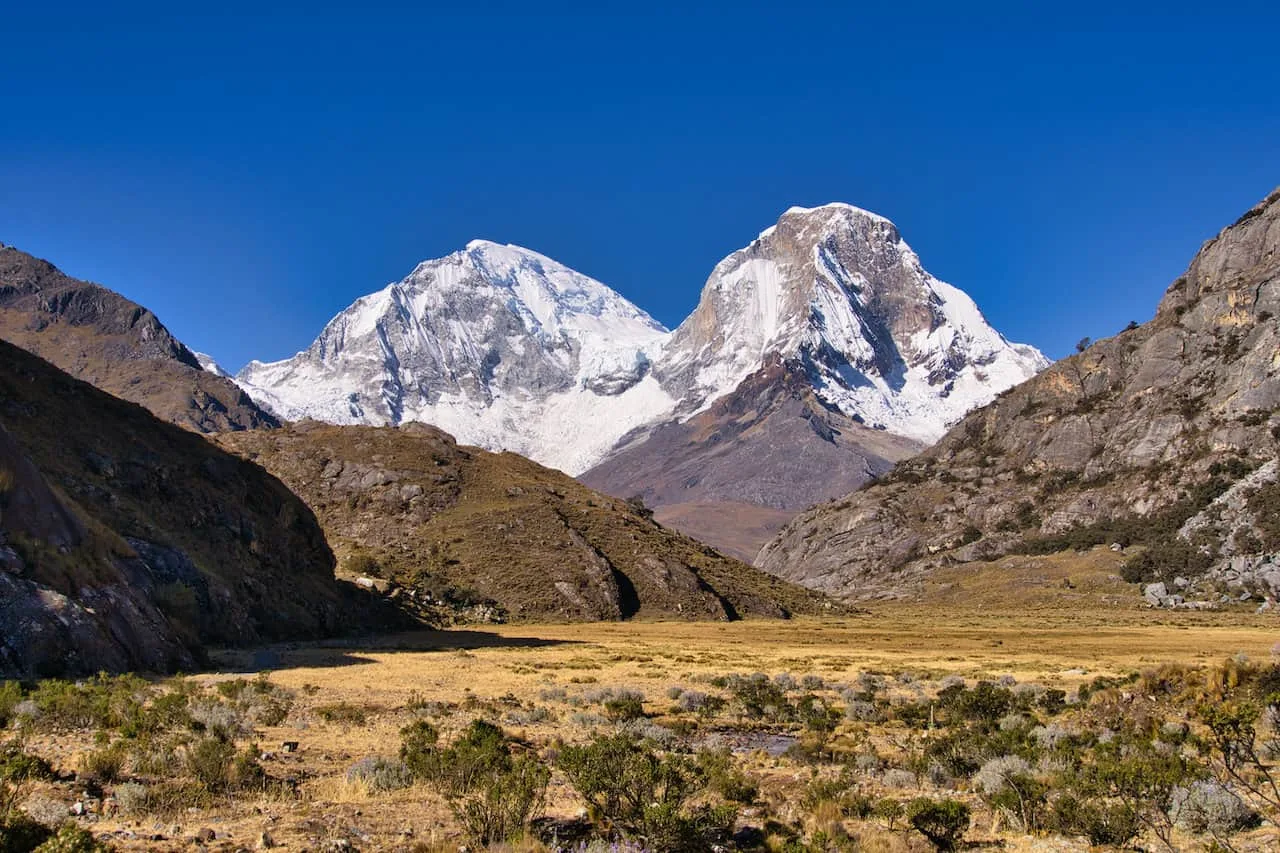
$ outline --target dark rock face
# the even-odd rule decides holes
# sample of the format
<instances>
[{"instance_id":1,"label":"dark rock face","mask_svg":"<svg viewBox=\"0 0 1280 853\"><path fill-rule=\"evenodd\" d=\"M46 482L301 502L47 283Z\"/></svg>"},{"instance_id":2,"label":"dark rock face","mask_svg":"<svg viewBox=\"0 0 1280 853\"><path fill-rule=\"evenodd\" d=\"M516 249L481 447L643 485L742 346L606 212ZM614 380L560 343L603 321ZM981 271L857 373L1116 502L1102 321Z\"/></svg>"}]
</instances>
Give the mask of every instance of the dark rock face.
<instances>
[{"instance_id":1,"label":"dark rock face","mask_svg":"<svg viewBox=\"0 0 1280 853\"><path fill-rule=\"evenodd\" d=\"M333 576L333 558L314 516L287 488L258 467L226 453L199 436L156 419L140 407L108 395L12 345L0 341L0 674L27 676L131 669L169 671L198 663L205 643L234 645L265 640L321 636L344 626L344 598Z\"/></svg>"},{"instance_id":2,"label":"dark rock face","mask_svg":"<svg viewBox=\"0 0 1280 853\"><path fill-rule=\"evenodd\" d=\"M640 495L649 507L667 508L669 524L728 552L743 554L749 561L784 520L819 501L841 496L891 469L894 463L921 449L920 442L864 426L818 400L803 366L774 356L767 365L705 411L684 422L674 421L659 427L580 477L585 484L622 498ZM771 525L761 527L759 507L783 512L768 513ZM733 513L723 512L727 504L739 508L736 525Z\"/></svg>"},{"instance_id":3,"label":"dark rock face","mask_svg":"<svg viewBox=\"0 0 1280 853\"><path fill-rule=\"evenodd\" d=\"M1206 500L1276 458L1280 441L1280 196L1279 190L1202 247L1185 274L1168 289L1152 321L1127 330L1058 363L965 418L934 447L897 467L888 479L798 517L761 551L758 564L777 575L826 591L854 597L899 593L933 566L1005 553L1028 537L1053 535L1116 518L1155 519L1177 507L1199 510ZM1224 538L1202 536L1194 542L1209 558L1220 552Z\"/></svg>"},{"instance_id":4,"label":"dark rock face","mask_svg":"<svg viewBox=\"0 0 1280 853\"><path fill-rule=\"evenodd\" d=\"M124 399L143 405L162 419L199 432L278 426L277 419L263 411L230 379L205 372L194 354L172 335L150 311L108 289L68 277L52 265L13 248L0 246L0 337L31 351L72 375Z\"/></svg>"}]
</instances>

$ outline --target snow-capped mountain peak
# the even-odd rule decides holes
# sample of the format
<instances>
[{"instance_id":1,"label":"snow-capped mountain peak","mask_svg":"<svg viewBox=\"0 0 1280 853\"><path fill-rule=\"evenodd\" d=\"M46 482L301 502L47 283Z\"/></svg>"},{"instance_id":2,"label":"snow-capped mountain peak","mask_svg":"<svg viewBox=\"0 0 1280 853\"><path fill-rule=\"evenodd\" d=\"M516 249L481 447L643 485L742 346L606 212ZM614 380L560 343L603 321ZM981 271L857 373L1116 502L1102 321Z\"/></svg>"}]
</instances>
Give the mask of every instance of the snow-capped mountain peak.
<instances>
[{"instance_id":1,"label":"snow-capped mountain peak","mask_svg":"<svg viewBox=\"0 0 1280 853\"><path fill-rule=\"evenodd\" d=\"M287 360L270 364L251 362L237 378L250 394L286 418L312 417L339 423L396 423L413 420L431 422L457 435L460 440L492 448L514 450L568 470L584 468L656 407L668 411L670 404L649 375L652 362L669 333L650 316L601 283L531 250L477 239L458 252L421 263L405 278L361 299L332 319L309 349ZM639 412L606 417L602 413L610 400L639 385ZM609 425L585 423L573 414L596 411Z\"/></svg>"},{"instance_id":2,"label":"snow-capped mountain peak","mask_svg":"<svg viewBox=\"0 0 1280 853\"><path fill-rule=\"evenodd\" d=\"M771 353L805 363L820 398L873 426L925 441L935 441L950 424L1008 387L1029 377L1049 363L1037 350L1012 345L988 324L971 299L958 289L929 275L891 220L851 205L835 203L813 208L791 208L749 245L725 258L714 269L695 312L674 332L659 373L665 384L679 386L686 407L700 409L737 386Z\"/></svg>"},{"instance_id":3,"label":"snow-capped mountain peak","mask_svg":"<svg viewBox=\"0 0 1280 853\"><path fill-rule=\"evenodd\" d=\"M358 300L329 323L309 349L284 362L248 364L237 379L255 399L285 418L312 417L340 423L430 422L455 434L462 442L518 452L576 475L605 458L625 434L702 411L777 357L803 364L817 395L849 416L914 439L930 441L970 410L1048 363L1035 349L1012 345L988 325L968 295L930 276L889 219L850 205L834 203L812 208L791 208L749 245L725 258L713 270L694 313L673 333L607 286L529 248L475 239L458 252L418 264L406 278Z\"/></svg>"}]
</instances>

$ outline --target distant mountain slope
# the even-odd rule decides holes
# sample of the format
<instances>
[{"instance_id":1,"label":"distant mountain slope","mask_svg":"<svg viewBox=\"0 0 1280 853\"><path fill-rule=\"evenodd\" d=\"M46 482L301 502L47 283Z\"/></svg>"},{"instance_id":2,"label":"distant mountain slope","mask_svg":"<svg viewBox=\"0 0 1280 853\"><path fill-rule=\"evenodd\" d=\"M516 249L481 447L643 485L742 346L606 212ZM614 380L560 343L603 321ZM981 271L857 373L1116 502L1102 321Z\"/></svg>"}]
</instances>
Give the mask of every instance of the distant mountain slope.
<instances>
[{"instance_id":1,"label":"distant mountain slope","mask_svg":"<svg viewBox=\"0 0 1280 853\"><path fill-rule=\"evenodd\" d=\"M563 474L510 453L498 454L459 445L445 432L422 424L378 428L302 422L279 430L220 434L218 443L266 467L304 498L320 519L343 565L355 571L379 572L423 593L493 600L516 619L728 618L825 612L830 601L780 581L652 522L628 503L596 493Z\"/></svg>"},{"instance_id":2,"label":"distant mountain slope","mask_svg":"<svg viewBox=\"0 0 1280 853\"><path fill-rule=\"evenodd\" d=\"M1019 551L1038 553L1110 542L1148 547L1125 568L1131 580L1189 578L1232 556L1232 571L1279 563L1280 529L1273 520L1280 503L1274 465L1280 446L1280 189L1202 247L1185 274L1170 286L1152 319L1063 360L962 420L937 445L899 466L885 480L799 516L762 550L757 564L782 577L835 594L854 597L904 594L933 567Z\"/></svg>"},{"instance_id":3,"label":"distant mountain slope","mask_svg":"<svg viewBox=\"0 0 1280 853\"><path fill-rule=\"evenodd\" d=\"M107 394L8 343L0 342L0 675L84 674L102 670L191 668L206 643L236 645L266 640L321 636L351 622L360 609L344 597L333 577L334 559L311 511L275 478L192 433L163 422L140 407Z\"/></svg>"},{"instance_id":4,"label":"distant mountain slope","mask_svg":"<svg viewBox=\"0 0 1280 853\"><path fill-rule=\"evenodd\" d=\"M685 421L672 420L651 430L642 441L622 448L580 478L589 486L620 497L640 496L668 524L750 562L762 546L789 518L819 501L842 495L856 486L891 469L893 463L921 449L920 442L861 425L818 398L803 367L796 362L782 363L775 355L770 363L703 411Z\"/></svg>"},{"instance_id":5,"label":"distant mountain slope","mask_svg":"<svg viewBox=\"0 0 1280 853\"><path fill-rule=\"evenodd\" d=\"M201 432L279 425L275 418L261 410L241 389L227 378L204 371L196 356L172 335L149 310L101 286L70 278L47 262L0 243L0 337L35 353L63 370L110 393L144 406L162 419Z\"/></svg>"},{"instance_id":6,"label":"distant mountain slope","mask_svg":"<svg viewBox=\"0 0 1280 853\"><path fill-rule=\"evenodd\" d=\"M583 474L584 482L615 495L640 494L675 524L717 546L755 554L785 517L776 516L762 529L760 513L729 514L723 507L743 504L794 513L856 488L939 437L948 425L1048 363L1034 348L1011 344L989 326L967 295L929 275L890 220L848 205L833 204L811 209L793 208L745 248L724 259L712 272L697 308L669 339L653 372L665 389L682 403L677 412L698 412L630 434L601 464Z\"/></svg>"}]
</instances>

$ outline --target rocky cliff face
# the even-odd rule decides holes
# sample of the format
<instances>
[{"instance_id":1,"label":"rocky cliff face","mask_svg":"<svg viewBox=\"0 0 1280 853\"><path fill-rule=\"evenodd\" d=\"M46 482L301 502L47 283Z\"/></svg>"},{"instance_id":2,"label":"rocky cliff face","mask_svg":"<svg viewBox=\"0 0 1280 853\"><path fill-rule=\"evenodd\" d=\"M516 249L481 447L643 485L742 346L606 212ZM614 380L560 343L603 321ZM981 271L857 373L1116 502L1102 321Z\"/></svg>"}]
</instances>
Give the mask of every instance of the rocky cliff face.
<instances>
[{"instance_id":1,"label":"rocky cliff face","mask_svg":"<svg viewBox=\"0 0 1280 853\"><path fill-rule=\"evenodd\" d=\"M933 567L1018 550L1042 551L1113 541L1150 546L1128 569L1132 579L1151 579L1181 572L1199 572L1242 547L1260 552L1280 547L1251 514L1248 530L1230 531L1229 502L1214 504L1230 487L1276 458L1280 434L1280 190L1202 247L1185 274L1171 285L1150 322L1129 329L1057 364L965 418L931 449L900 465L883 481L799 516L762 550L757 563L782 577L848 597L900 594ZM1268 485L1259 482L1239 499L1268 505ZM1189 518L1207 512L1206 519L1180 533Z\"/></svg>"},{"instance_id":2,"label":"rocky cliff face","mask_svg":"<svg viewBox=\"0 0 1280 853\"><path fill-rule=\"evenodd\" d=\"M176 339L150 311L103 287L70 278L50 264L13 248L0 245L0 337L39 355L70 374L119 397L142 405L164 420L201 432L279 425L275 418L262 410L231 380L204 371L195 355Z\"/></svg>"},{"instance_id":3,"label":"rocky cliff face","mask_svg":"<svg viewBox=\"0 0 1280 853\"><path fill-rule=\"evenodd\" d=\"M464 612L470 604L489 602L512 618L589 620L658 617L730 619L748 615L779 616L826 611L831 602L722 555L686 537L660 527L634 505L594 492L563 474L520 457L461 446L440 429L418 424L380 428L304 422L279 430L219 435L218 443L269 469L303 497L321 520L345 570L390 579L418 601L451 602Z\"/></svg>"},{"instance_id":4,"label":"rocky cliff face","mask_svg":"<svg viewBox=\"0 0 1280 853\"><path fill-rule=\"evenodd\" d=\"M21 676L89 673L101 670L169 670L192 667L205 644L237 645L265 640L321 636L349 624L347 613L361 613L357 601L349 607L333 577L333 558L314 516L287 488L259 468L217 448L201 437L160 421L140 407L108 395L12 345L0 341L0 674Z\"/></svg>"}]
</instances>

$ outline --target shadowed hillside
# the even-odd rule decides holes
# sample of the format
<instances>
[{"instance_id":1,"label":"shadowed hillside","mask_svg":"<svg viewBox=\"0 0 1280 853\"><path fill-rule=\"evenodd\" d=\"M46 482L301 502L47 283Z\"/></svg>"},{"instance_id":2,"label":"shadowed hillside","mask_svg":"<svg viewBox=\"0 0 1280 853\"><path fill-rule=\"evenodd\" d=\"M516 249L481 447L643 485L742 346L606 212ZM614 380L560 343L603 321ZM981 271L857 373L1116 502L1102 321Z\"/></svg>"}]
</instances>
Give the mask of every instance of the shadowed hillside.
<instances>
[{"instance_id":1,"label":"shadowed hillside","mask_svg":"<svg viewBox=\"0 0 1280 853\"><path fill-rule=\"evenodd\" d=\"M100 670L191 668L206 643L238 645L264 640L322 636L364 611L344 596L333 576L333 557L311 511L276 479L195 434L158 420L141 407L109 395L8 343L0 342L0 631L0 672L24 674L82 673Z\"/></svg>"}]
</instances>

